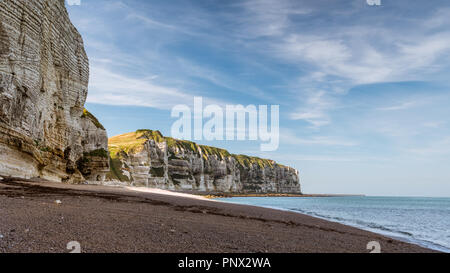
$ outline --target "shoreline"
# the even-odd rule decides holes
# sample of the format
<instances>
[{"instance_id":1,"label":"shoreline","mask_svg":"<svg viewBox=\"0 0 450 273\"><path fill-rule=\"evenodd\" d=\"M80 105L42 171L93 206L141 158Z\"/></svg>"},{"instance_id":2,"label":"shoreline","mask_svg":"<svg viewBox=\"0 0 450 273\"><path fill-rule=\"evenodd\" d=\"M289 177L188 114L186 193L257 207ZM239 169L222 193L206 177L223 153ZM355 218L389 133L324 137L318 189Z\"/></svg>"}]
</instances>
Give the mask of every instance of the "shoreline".
<instances>
[{"instance_id":1,"label":"shoreline","mask_svg":"<svg viewBox=\"0 0 450 273\"><path fill-rule=\"evenodd\" d=\"M415 245L435 251L440 252L446 253L450 253L450 249L444 246L428 241L414 240L406 237L402 237L399 235L393 235L388 232L384 232L381 230L374 228L368 228L364 226L353 225L348 223L342 222L324 217L316 216L317 215L312 215L294 210L278 207L253 205L243 204L236 202L229 202L223 201L226 203L245 205L277 210L282 211L291 212L312 217L330 222L339 224L355 228L369 232L372 232L384 236L388 237L392 239ZM308 197L327 197L325 196L319 196L313 195ZM361 196L359 195L340 195L343 196ZM339 197L339 195L333 195L332 197ZM307 196L303 196L301 197L305 197Z\"/></svg>"},{"instance_id":2,"label":"shoreline","mask_svg":"<svg viewBox=\"0 0 450 273\"><path fill-rule=\"evenodd\" d=\"M177 190L172 192L191 195L196 196L200 196L204 197L208 199L215 199L239 197L298 197L316 197L320 198L325 197L364 197L367 195L347 194L314 194L292 193L231 193L209 192L198 191L186 190Z\"/></svg>"},{"instance_id":3,"label":"shoreline","mask_svg":"<svg viewBox=\"0 0 450 273\"><path fill-rule=\"evenodd\" d=\"M242 205L178 195L180 193L154 192L145 192L122 188L86 185L72 185L7 178L0 181L0 203L2 220L0 224L0 253L35 252L54 253L67 252L66 243L76 240L81 243L83 252L92 253L115 253L119 252L132 253L323 253L327 252L350 253L368 253L367 243L373 241L381 242L383 253L434 253L439 252L397 240L375 233L299 213L246 205Z\"/></svg>"},{"instance_id":4,"label":"shoreline","mask_svg":"<svg viewBox=\"0 0 450 273\"><path fill-rule=\"evenodd\" d=\"M300 194L278 193L267 193L261 194L255 193L231 194L225 193L223 194L218 194L206 195L207 198L212 199L218 199L222 198L224 199L228 198L241 197L287 197L285 198L293 197L310 198L314 197L321 198L345 197L363 197L366 195L356 195L334 194Z\"/></svg>"}]
</instances>

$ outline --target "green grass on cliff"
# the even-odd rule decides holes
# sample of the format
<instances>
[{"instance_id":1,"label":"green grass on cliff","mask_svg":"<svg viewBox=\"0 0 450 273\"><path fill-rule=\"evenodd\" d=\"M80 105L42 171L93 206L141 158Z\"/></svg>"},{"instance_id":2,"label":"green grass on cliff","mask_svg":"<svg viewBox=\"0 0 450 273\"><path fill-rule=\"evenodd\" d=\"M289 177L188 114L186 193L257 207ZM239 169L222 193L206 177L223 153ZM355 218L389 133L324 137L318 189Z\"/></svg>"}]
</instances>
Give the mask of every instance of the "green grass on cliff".
<instances>
[{"instance_id":1,"label":"green grass on cliff","mask_svg":"<svg viewBox=\"0 0 450 273\"><path fill-rule=\"evenodd\" d=\"M90 119L97 128L105 130L105 129L101 123L99 122L97 118L86 109L84 109L81 118L86 118Z\"/></svg>"},{"instance_id":2,"label":"green grass on cliff","mask_svg":"<svg viewBox=\"0 0 450 273\"><path fill-rule=\"evenodd\" d=\"M156 142L159 143L164 142L165 138L161 133L160 131L156 131L145 129L140 129L135 132L136 136L137 137L139 138L140 137L148 139L152 139Z\"/></svg>"},{"instance_id":3,"label":"green grass on cliff","mask_svg":"<svg viewBox=\"0 0 450 273\"><path fill-rule=\"evenodd\" d=\"M119 158L110 158L110 171L107 175L107 178L111 179L115 179L124 182L129 182L130 180L127 176L123 174L122 169L122 164Z\"/></svg>"},{"instance_id":4,"label":"green grass on cliff","mask_svg":"<svg viewBox=\"0 0 450 273\"><path fill-rule=\"evenodd\" d=\"M268 167L273 168L276 164L273 160L265 159L243 155L230 154L227 150L209 146L199 145L191 141L179 140L169 137L165 137L158 131L141 129L134 132L113 137L109 139L109 148L111 159L119 159L123 154L136 153L142 151L144 144L149 140L153 140L157 143L161 143L166 142L169 149L176 150L178 149L198 154L202 153L203 158L206 160L212 156L216 156L220 159L223 160L228 157L232 157L242 166L248 168L254 165L264 168Z\"/></svg>"},{"instance_id":5,"label":"green grass on cliff","mask_svg":"<svg viewBox=\"0 0 450 273\"><path fill-rule=\"evenodd\" d=\"M177 148L181 150L189 151L193 153L198 153L199 151L198 147L199 147L196 143L189 141L183 140L179 140L169 137L165 137L165 141L167 142L168 148L176 149Z\"/></svg>"},{"instance_id":6,"label":"green grass on cliff","mask_svg":"<svg viewBox=\"0 0 450 273\"><path fill-rule=\"evenodd\" d=\"M222 159L225 159L226 157L230 157L231 155L227 150L209 146L202 145L199 147L201 147L203 154L207 158L210 156L214 155Z\"/></svg>"},{"instance_id":7,"label":"green grass on cliff","mask_svg":"<svg viewBox=\"0 0 450 273\"><path fill-rule=\"evenodd\" d=\"M120 157L121 153L123 152L127 154L131 152L132 153L138 152L142 150L143 146L148 139L144 137L142 137L143 133L129 133L117 136L116 136L109 139L108 145L110 153L111 158L116 158Z\"/></svg>"},{"instance_id":8,"label":"green grass on cliff","mask_svg":"<svg viewBox=\"0 0 450 273\"><path fill-rule=\"evenodd\" d=\"M232 155L242 166L249 167L254 164L256 164L261 168L269 167L272 168L276 165L275 161L267 159L263 159L256 157L252 157L244 155Z\"/></svg>"}]
</instances>

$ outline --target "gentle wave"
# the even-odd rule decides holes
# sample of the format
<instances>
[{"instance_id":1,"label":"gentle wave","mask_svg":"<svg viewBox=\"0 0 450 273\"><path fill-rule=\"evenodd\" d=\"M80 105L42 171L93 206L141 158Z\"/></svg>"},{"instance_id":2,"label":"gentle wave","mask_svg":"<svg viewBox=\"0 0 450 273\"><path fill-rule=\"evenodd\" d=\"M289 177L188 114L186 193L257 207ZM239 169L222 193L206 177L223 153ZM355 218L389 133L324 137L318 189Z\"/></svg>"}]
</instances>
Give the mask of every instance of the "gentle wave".
<instances>
[{"instance_id":1,"label":"gentle wave","mask_svg":"<svg viewBox=\"0 0 450 273\"><path fill-rule=\"evenodd\" d=\"M339 217L335 217L323 215L317 213L305 211L303 210L290 208L289 210L297 212L302 212L300 213L306 214L317 217L322 218L329 220L335 220L338 222L353 222L358 225L361 226L387 231L391 232L398 233L410 236L414 236L411 233L399 230L391 229L381 225L371 222L367 222L359 220L357 220L351 221L351 220Z\"/></svg>"},{"instance_id":2,"label":"gentle wave","mask_svg":"<svg viewBox=\"0 0 450 273\"><path fill-rule=\"evenodd\" d=\"M370 197L366 198L356 197L330 198L287 198L263 197L261 198L233 198L226 200L229 202L260 206L299 213L359 228L384 235L392 238L419 245L428 248L444 252L450 253L450 232L448 228L450 224L450 198L414 198Z\"/></svg>"}]
</instances>

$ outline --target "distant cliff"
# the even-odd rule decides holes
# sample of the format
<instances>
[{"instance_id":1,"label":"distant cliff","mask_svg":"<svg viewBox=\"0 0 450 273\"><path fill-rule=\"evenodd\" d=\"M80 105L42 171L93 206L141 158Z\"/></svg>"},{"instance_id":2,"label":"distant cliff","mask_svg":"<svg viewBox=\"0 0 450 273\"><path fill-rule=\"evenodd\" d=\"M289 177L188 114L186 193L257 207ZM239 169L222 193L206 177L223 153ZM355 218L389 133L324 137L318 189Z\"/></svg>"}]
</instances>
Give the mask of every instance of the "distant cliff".
<instances>
[{"instance_id":1,"label":"distant cliff","mask_svg":"<svg viewBox=\"0 0 450 273\"><path fill-rule=\"evenodd\" d=\"M63 0L2 0L0 4L0 175L23 177L40 177L54 181L75 183L87 180L102 180L109 169L106 132L96 118L84 109L88 89L89 65L81 36L70 21Z\"/></svg>"},{"instance_id":2,"label":"distant cliff","mask_svg":"<svg viewBox=\"0 0 450 273\"><path fill-rule=\"evenodd\" d=\"M136 186L155 187L165 189L186 189L213 192L282 193L300 193L299 173L295 169L278 164L274 161L241 155L233 155L225 150L162 136L160 131L140 130L136 132L117 136L109 139L109 148L111 159L111 171L107 176L107 180L124 182Z\"/></svg>"}]
</instances>

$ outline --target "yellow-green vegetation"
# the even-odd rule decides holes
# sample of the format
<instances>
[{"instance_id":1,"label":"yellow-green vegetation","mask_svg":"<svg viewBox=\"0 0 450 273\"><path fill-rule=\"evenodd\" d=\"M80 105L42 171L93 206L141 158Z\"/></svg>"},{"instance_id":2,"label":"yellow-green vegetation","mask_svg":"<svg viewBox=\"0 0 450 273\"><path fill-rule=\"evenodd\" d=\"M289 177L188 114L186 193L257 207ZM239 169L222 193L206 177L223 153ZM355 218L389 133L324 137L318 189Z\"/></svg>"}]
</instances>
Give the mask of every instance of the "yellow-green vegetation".
<instances>
[{"instance_id":1,"label":"yellow-green vegetation","mask_svg":"<svg viewBox=\"0 0 450 273\"><path fill-rule=\"evenodd\" d=\"M129 182L130 180L128 177L123 174L122 169L122 163L119 158L110 158L110 171L107 175L107 178L110 179L115 179L124 182Z\"/></svg>"},{"instance_id":2,"label":"yellow-green vegetation","mask_svg":"<svg viewBox=\"0 0 450 273\"><path fill-rule=\"evenodd\" d=\"M198 147L199 147L196 143L189 141L183 140L179 140L169 137L165 137L165 139L169 148L176 148L181 149L186 151L190 151L194 153L198 153L199 152Z\"/></svg>"},{"instance_id":3,"label":"yellow-green vegetation","mask_svg":"<svg viewBox=\"0 0 450 273\"><path fill-rule=\"evenodd\" d=\"M152 139L156 142L160 143L165 141L165 137L162 135L160 131L156 131L145 129L139 129L141 130L137 130L136 133L137 137L141 137L147 139Z\"/></svg>"},{"instance_id":4,"label":"yellow-green vegetation","mask_svg":"<svg viewBox=\"0 0 450 273\"><path fill-rule=\"evenodd\" d=\"M257 157L252 157L244 155L232 155L242 166L249 167L254 164L256 164L261 168L269 167L273 168L276 164L274 161L266 159L262 159Z\"/></svg>"},{"instance_id":5,"label":"yellow-green vegetation","mask_svg":"<svg viewBox=\"0 0 450 273\"><path fill-rule=\"evenodd\" d=\"M198 147L200 146L193 142L184 140L180 140L169 137L164 137L161 133L160 131L157 131L141 129L142 130L135 131L138 136L138 137L142 137L147 139L151 139L158 143L165 142L166 142L169 148L176 149L176 148L185 150L186 151L190 151L195 153L199 153Z\"/></svg>"},{"instance_id":6,"label":"yellow-green vegetation","mask_svg":"<svg viewBox=\"0 0 450 273\"><path fill-rule=\"evenodd\" d=\"M120 153L123 152L127 154L131 152L131 153L135 153L141 151L145 143L148 139L145 137L143 137L143 132L137 133L129 133L113 137L109 139L109 145L108 143L111 158L116 158L120 157Z\"/></svg>"},{"instance_id":7,"label":"yellow-green vegetation","mask_svg":"<svg viewBox=\"0 0 450 273\"><path fill-rule=\"evenodd\" d=\"M208 159L208 156L216 155L218 157L222 159L224 159L231 156L231 154L226 150L214 147L207 146L203 145L200 146L200 147L203 153L203 155L204 159Z\"/></svg>"},{"instance_id":8,"label":"yellow-green vegetation","mask_svg":"<svg viewBox=\"0 0 450 273\"><path fill-rule=\"evenodd\" d=\"M43 152L51 152L52 149L50 147L46 146L44 147L40 147L40 151Z\"/></svg>"},{"instance_id":9,"label":"yellow-green vegetation","mask_svg":"<svg viewBox=\"0 0 450 273\"><path fill-rule=\"evenodd\" d=\"M195 143L190 141L180 140L175 139L170 137L164 137L161 133L160 131L156 131L143 129L140 129L135 132L137 138L146 140L153 140L158 143L166 142L169 148L177 148L187 150L187 151L198 152L198 145Z\"/></svg>"},{"instance_id":10,"label":"yellow-green vegetation","mask_svg":"<svg viewBox=\"0 0 450 273\"><path fill-rule=\"evenodd\" d=\"M215 155L223 159L224 158L232 155L227 151L223 149L207 146L197 144L191 141L184 140L180 140L169 137L165 137L158 131L148 130L143 129L136 131L137 137L143 137L147 139L152 139L156 142L160 143L166 141L168 148L177 149L177 148L181 150L188 151L195 153L199 153L201 148L203 154L207 157L211 155Z\"/></svg>"},{"instance_id":11,"label":"yellow-green vegetation","mask_svg":"<svg viewBox=\"0 0 450 273\"><path fill-rule=\"evenodd\" d=\"M198 154L202 153L203 158L207 161L210 156L216 156L222 160L232 156L242 167L250 168L253 164L263 168L269 167L272 168L277 164L271 160L241 155L230 154L227 150L209 146L199 145L193 142L184 140L179 140L169 137L164 137L159 131L147 130L142 129L132 133L129 133L113 137L109 139L109 145L110 155L112 159L120 158L122 153L128 154L131 153L136 153L142 151L144 144L149 140L153 140L158 143L166 142L169 149L173 151L178 149ZM177 158L173 154L171 158Z\"/></svg>"},{"instance_id":12,"label":"yellow-green vegetation","mask_svg":"<svg viewBox=\"0 0 450 273\"><path fill-rule=\"evenodd\" d=\"M81 118L87 118L91 120L97 128L105 130L105 128L103 126L94 115L93 115L86 109L84 109Z\"/></svg>"}]
</instances>

